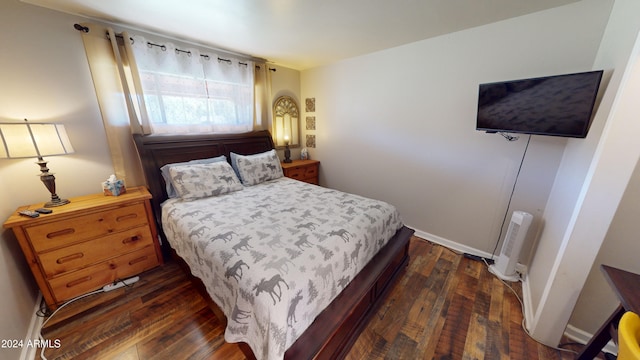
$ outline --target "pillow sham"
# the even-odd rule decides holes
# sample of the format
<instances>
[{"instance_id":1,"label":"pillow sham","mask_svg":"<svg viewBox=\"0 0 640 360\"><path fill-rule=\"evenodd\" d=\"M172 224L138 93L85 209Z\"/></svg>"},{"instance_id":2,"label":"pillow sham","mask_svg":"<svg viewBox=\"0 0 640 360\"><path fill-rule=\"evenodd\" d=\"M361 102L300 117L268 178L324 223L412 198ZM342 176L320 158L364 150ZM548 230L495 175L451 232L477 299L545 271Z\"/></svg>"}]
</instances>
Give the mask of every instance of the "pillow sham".
<instances>
[{"instance_id":1,"label":"pillow sham","mask_svg":"<svg viewBox=\"0 0 640 360\"><path fill-rule=\"evenodd\" d=\"M201 159L192 160L188 162L174 163L164 165L160 169L166 185L166 191L168 198L172 198L179 197L171 181L171 178L169 173L169 169L174 166L177 166L191 164L205 164L219 162L226 162L226 156L222 155L220 156L211 158Z\"/></svg>"},{"instance_id":2,"label":"pillow sham","mask_svg":"<svg viewBox=\"0 0 640 360\"><path fill-rule=\"evenodd\" d=\"M205 164L190 164L173 166L169 168L170 177L177 194L181 198L187 200L192 200L207 197L217 196L235 191L242 190L243 187L231 166L226 162L216 162Z\"/></svg>"},{"instance_id":3,"label":"pillow sham","mask_svg":"<svg viewBox=\"0 0 640 360\"><path fill-rule=\"evenodd\" d=\"M254 155L241 155L234 153L230 153L232 166L238 175L242 183L247 186L255 185L267 181L283 177L283 172L276 152L273 148L272 150Z\"/></svg>"}]
</instances>

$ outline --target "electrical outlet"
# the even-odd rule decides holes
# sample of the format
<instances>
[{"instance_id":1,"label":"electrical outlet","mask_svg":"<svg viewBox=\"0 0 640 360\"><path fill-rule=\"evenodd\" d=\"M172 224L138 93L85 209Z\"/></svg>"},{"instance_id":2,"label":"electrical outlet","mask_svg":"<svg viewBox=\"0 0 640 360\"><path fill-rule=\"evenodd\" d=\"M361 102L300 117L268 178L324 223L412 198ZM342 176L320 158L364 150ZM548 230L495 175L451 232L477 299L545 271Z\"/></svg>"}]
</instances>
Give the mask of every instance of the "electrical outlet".
<instances>
[{"instance_id":1,"label":"electrical outlet","mask_svg":"<svg viewBox=\"0 0 640 360\"><path fill-rule=\"evenodd\" d=\"M517 263L515 267L515 271L521 275L523 276L527 274L527 270L528 270L527 266L520 263Z\"/></svg>"}]
</instances>

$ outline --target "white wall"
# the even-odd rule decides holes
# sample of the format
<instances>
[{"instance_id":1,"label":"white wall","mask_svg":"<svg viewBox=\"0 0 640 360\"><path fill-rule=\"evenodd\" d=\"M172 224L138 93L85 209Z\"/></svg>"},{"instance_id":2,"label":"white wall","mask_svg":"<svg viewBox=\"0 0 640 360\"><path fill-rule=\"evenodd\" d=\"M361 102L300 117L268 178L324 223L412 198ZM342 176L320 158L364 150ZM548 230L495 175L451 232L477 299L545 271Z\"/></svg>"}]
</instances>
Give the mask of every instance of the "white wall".
<instances>
[{"instance_id":1,"label":"white wall","mask_svg":"<svg viewBox=\"0 0 640 360\"><path fill-rule=\"evenodd\" d=\"M406 223L434 239L489 253L493 251L519 164L526 144L526 136L515 142L508 142L498 135L490 135L474 130L478 83L578 71L590 70L605 26L611 3L590 0L427 40L347 60L328 66L302 71L302 96L316 98L317 148L311 151L311 156L322 161L321 181L328 186L389 201L398 207ZM539 221L561 157L565 140L533 136L512 207L532 212Z\"/></svg>"},{"instance_id":2,"label":"white wall","mask_svg":"<svg viewBox=\"0 0 640 360\"><path fill-rule=\"evenodd\" d=\"M609 88L616 92L615 100L607 119L606 125L571 215L569 224L560 241L560 247L557 253L546 255L553 259L550 275L545 283L544 290L534 317L529 326L530 333L538 340L549 345L555 345L560 341L564 328L568 323L571 312L575 307L578 296L584 285L597 253L601 248L607 231L640 156L640 148L635 140L640 136L640 123L636 120L640 112L640 105L637 101L637 96L640 92L640 62L632 61L629 68L623 67L623 80L618 87ZM638 42L635 53L640 55L640 42ZM532 266L537 265L538 252Z\"/></svg>"},{"instance_id":3,"label":"white wall","mask_svg":"<svg viewBox=\"0 0 640 360\"><path fill-rule=\"evenodd\" d=\"M607 315L607 311L611 311L618 305L618 300L609 288L600 270L600 264L607 264L635 272L640 274L640 266L636 254L640 253L640 243L637 236L640 232L640 223L636 217L640 212L640 166L636 165L635 169L604 241L581 293L570 321L573 326L594 333ZM624 66L634 39L634 35L640 31L640 22L636 15L640 10L640 4L636 1L617 1L607 32L606 45L599 53L596 61L602 63L614 63L619 70ZM635 94L635 99L640 98L640 94ZM633 79L629 81L640 81L640 79ZM635 62L640 61L636 56Z\"/></svg>"},{"instance_id":4,"label":"white wall","mask_svg":"<svg viewBox=\"0 0 640 360\"><path fill-rule=\"evenodd\" d=\"M636 164L631 178L606 235L599 252L594 262L584 287L581 292L569 323L576 328L585 330L591 333L595 332L609 314L617 306L618 301L606 282L600 269L600 264L607 264L635 272L640 274L640 263L634 255L640 253L640 242L636 239L640 229L640 224L637 220L637 216L640 211L640 167ZM640 58L637 54L630 58L632 47L640 30L640 21L635 15L640 12L640 4L636 1L624 1L618 0L615 5L601 48L596 59L596 63L607 64L618 72L612 80L619 84L622 80L623 70L628 60L632 66L640 66ZM640 93L630 93L630 86L640 81L640 77L630 77L627 81L631 83L626 85L627 92L626 96L635 99L640 98ZM627 141L631 135L626 133L624 138L617 141ZM630 114L637 119L640 114ZM621 109L619 116L623 116Z\"/></svg>"},{"instance_id":5,"label":"white wall","mask_svg":"<svg viewBox=\"0 0 640 360\"><path fill-rule=\"evenodd\" d=\"M58 194L62 197L72 197L101 191L100 182L107 178L113 171L108 153L104 131L80 35L73 27L76 18L41 8L23 4L16 0L2 0L0 4L0 31L3 49L0 55L0 68L2 72L2 85L0 89L0 121L20 121L25 118L35 121L52 121L64 123L76 153L71 155L48 158L51 171L55 173ZM0 230L0 319L0 339L24 339L36 300L37 288L11 230ZM50 195L38 178L39 170L33 159L10 160L0 159L0 218L4 221L19 206L48 200ZM0 358L17 358L20 350L0 349Z\"/></svg>"},{"instance_id":6,"label":"white wall","mask_svg":"<svg viewBox=\"0 0 640 360\"><path fill-rule=\"evenodd\" d=\"M586 281L588 272L593 273L594 258L599 251L606 253L625 247L631 252L635 245L625 240L602 243L637 160L634 156L637 148L633 123L628 117L637 119L639 113L627 114L628 108L614 106L616 102L623 103L623 99L632 103L637 102L637 97L629 94L629 90L621 97L626 85L622 82L640 27L640 22L636 15L640 10L640 3L633 0L617 0L614 4L608 24L594 64L594 68L603 68L613 72L606 91L594 120L592 131L586 141L569 141L545 213L547 224L542 235L526 284L531 291L531 307L534 313L530 329L538 339L551 344L559 339ZM581 303L594 302L595 311L587 313L582 305L570 321L588 332L595 332L600 324L608 317L612 308L610 302L600 301L601 297L593 296L595 284L588 284L589 291L581 295ZM599 291L610 291L609 287L601 287ZM607 248L616 243L612 250Z\"/></svg>"}]
</instances>

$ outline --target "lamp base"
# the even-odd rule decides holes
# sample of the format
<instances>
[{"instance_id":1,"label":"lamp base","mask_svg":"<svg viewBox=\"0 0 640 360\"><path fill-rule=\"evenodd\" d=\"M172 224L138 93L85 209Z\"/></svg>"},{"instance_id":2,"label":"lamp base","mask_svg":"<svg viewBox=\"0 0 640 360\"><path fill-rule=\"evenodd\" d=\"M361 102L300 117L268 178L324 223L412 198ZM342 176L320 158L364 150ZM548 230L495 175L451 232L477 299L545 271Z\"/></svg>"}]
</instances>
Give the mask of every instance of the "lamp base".
<instances>
[{"instance_id":1,"label":"lamp base","mask_svg":"<svg viewBox=\"0 0 640 360\"><path fill-rule=\"evenodd\" d=\"M55 207L65 205L71 202L67 199L61 199L56 196L56 199L52 198L52 200L44 204L44 207L47 208Z\"/></svg>"},{"instance_id":2,"label":"lamp base","mask_svg":"<svg viewBox=\"0 0 640 360\"><path fill-rule=\"evenodd\" d=\"M285 143L285 148L284 153L285 159L282 161L285 163L291 163L292 161L290 157L290 151L288 143Z\"/></svg>"},{"instance_id":3,"label":"lamp base","mask_svg":"<svg viewBox=\"0 0 640 360\"><path fill-rule=\"evenodd\" d=\"M40 167L41 174L40 175L40 179L51 194L51 201L44 204L45 209L46 208L61 206L70 203L70 201L66 199L60 199L56 193L55 176L49 172L49 170L46 165L48 163L39 155L37 163Z\"/></svg>"}]
</instances>

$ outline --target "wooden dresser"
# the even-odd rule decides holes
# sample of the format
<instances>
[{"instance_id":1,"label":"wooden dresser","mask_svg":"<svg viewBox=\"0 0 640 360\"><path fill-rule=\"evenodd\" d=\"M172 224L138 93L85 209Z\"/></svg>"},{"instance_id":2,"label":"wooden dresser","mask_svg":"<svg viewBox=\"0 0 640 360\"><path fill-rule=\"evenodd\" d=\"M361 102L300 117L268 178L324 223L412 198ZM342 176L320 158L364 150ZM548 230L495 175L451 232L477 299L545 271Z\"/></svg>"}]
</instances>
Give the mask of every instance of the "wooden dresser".
<instances>
[{"instance_id":1,"label":"wooden dresser","mask_svg":"<svg viewBox=\"0 0 640 360\"><path fill-rule=\"evenodd\" d=\"M290 163L281 163L282 169L283 167L284 176L302 181L309 183L319 185L319 168L320 162L316 160L294 160Z\"/></svg>"},{"instance_id":2,"label":"wooden dresser","mask_svg":"<svg viewBox=\"0 0 640 360\"><path fill-rule=\"evenodd\" d=\"M51 208L52 214L42 214L35 219L17 214L21 210L34 210L43 206L43 203L20 207L4 224L4 228L12 228L47 304L52 310L65 301L102 287L107 284L130 277L162 264L162 257L157 238L157 232L150 204L151 196L145 187L128 188L126 193L116 197L106 196L102 193L74 198L67 205Z\"/></svg>"}]
</instances>

